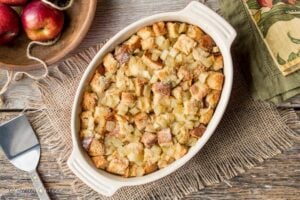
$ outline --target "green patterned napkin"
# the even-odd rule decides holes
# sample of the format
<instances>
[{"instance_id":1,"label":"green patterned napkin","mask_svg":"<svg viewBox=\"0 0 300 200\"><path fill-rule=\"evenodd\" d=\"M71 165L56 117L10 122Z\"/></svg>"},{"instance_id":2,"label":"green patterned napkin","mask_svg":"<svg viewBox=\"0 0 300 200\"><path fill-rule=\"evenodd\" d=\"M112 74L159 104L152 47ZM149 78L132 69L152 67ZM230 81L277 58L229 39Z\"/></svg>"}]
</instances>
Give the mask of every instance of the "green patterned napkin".
<instances>
[{"instance_id":1,"label":"green patterned napkin","mask_svg":"<svg viewBox=\"0 0 300 200\"><path fill-rule=\"evenodd\" d=\"M274 55L275 49L271 50L273 43L271 39L267 41L264 35L267 35L269 30L276 24L276 30L281 29L280 35L285 29L287 34L291 35L290 30L286 29L286 26L279 23L288 21L284 15L288 13L286 11L273 13L267 13L271 15L269 19L269 27L262 26L256 24L261 18L261 13L265 13L273 9L278 9L278 5L287 4L289 1L282 0L282 2L267 0L260 1L260 6L262 5L261 2L265 3L264 8L260 8L263 12L255 12L254 8L259 9L257 7L259 0L220 0L220 7L223 15L233 26L237 30L238 35L233 48L235 56L240 60L240 66L249 84L252 94L255 99L263 100L273 102L277 104L282 102L300 93L300 70L299 70L288 75L280 71L279 61L283 61ZM300 56L300 44L295 44L298 51ZM285 48L288 44L283 42L280 49ZM288 27L297 30L300 28L296 26L290 26ZM295 0L295 7L298 8L300 3ZM293 17L299 19L300 15L296 13ZM288 63L288 57L286 61ZM295 39L294 36L291 37Z\"/></svg>"}]
</instances>

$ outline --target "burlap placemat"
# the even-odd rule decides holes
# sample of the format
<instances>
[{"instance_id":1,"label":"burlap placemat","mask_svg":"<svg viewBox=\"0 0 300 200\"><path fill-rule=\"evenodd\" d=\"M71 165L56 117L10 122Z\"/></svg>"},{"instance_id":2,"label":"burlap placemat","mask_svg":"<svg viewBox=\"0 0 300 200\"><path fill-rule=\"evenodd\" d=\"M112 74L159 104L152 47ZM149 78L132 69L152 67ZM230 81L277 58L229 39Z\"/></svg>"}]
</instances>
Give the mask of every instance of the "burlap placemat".
<instances>
[{"instance_id":1,"label":"burlap placemat","mask_svg":"<svg viewBox=\"0 0 300 200\"><path fill-rule=\"evenodd\" d=\"M292 146L295 141L299 136L290 129L284 122L297 120L297 116L295 112L291 110L284 110L278 111L274 105L253 100L247 89L247 87L236 65L232 95L229 105L221 122L213 136L201 151L189 162L177 171L162 179L152 183L140 186L126 187L119 190L111 199L175 199L180 198L191 192L197 191L203 187L223 181L244 172L244 171ZM49 77L38 83L42 97L42 102L37 102L33 100L32 106L43 110L37 114L39 120L36 122L41 126L37 132L39 135L43 135L43 141L49 145L59 164L62 171L62 179L71 180L70 183L74 192L79 198L84 199L106 198L93 191L85 185L71 173L66 164L67 159L72 149L70 124L71 108L73 101L74 95L82 75L88 64L100 48L100 45L89 49L70 58L65 61L56 68Z\"/></svg>"}]
</instances>

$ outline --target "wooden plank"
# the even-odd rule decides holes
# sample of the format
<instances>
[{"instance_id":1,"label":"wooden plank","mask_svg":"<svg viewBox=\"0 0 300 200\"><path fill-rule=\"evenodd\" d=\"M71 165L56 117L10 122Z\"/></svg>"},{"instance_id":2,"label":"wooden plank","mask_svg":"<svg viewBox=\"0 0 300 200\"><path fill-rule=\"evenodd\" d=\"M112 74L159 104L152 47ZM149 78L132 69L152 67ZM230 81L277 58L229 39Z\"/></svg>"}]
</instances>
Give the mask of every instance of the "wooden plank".
<instances>
[{"instance_id":1,"label":"wooden plank","mask_svg":"<svg viewBox=\"0 0 300 200\"><path fill-rule=\"evenodd\" d=\"M125 1L117 0L111 0L107 1L103 0L98 0L96 15L90 30L80 46L72 53L68 56L71 56L91 46L104 41L109 38L123 28L133 22L144 17L161 12L176 11L185 7L191 0L182 0L175 3L171 0L145 0L141 1L129 0ZM38 90L32 86L32 81L26 78L18 82L13 83L4 97L7 101L6 105L1 109L23 109L28 103L28 99L24 96L29 95L35 98L39 98ZM216 11L218 8L218 0L200 0ZM283 105L286 107L300 106L300 95L291 102ZM3 71L0 71L0 85L2 85L5 80ZM41 71L32 73L41 73Z\"/></svg>"},{"instance_id":2,"label":"wooden plank","mask_svg":"<svg viewBox=\"0 0 300 200\"><path fill-rule=\"evenodd\" d=\"M184 198L184 200L203 199L290 199L299 199L300 195L300 145L298 142L294 147L280 155L276 156L253 168L244 174L229 180L227 184L223 183L208 187L195 193L193 193ZM0 199L38 199L34 190L29 176L25 173L13 167L0 150ZM69 183L71 179L61 179L61 173L55 159L55 156L47 146L48 145L42 144L42 155L39 168L42 178L49 193L52 199L74 199ZM0 123L18 115L18 112L7 112L9 113L0 112ZM294 127L300 134L300 127ZM298 114L300 117L300 110Z\"/></svg>"}]
</instances>

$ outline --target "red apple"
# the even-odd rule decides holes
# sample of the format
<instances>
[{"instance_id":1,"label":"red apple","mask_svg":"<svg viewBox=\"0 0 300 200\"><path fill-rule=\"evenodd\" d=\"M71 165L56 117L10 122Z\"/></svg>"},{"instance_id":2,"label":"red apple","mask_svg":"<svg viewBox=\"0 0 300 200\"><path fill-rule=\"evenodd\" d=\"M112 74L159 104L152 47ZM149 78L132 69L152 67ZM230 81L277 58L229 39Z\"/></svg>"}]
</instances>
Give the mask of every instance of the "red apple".
<instances>
[{"instance_id":1,"label":"red apple","mask_svg":"<svg viewBox=\"0 0 300 200\"><path fill-rule=\"evenodd\" d=\"M20 26L19 17L17 13L11 8L8 6L4 4L0 3L0 45L6 44L13 40L18 34L20 30Z\"/></svg>"},{"instance_id":2,"label":"red apple","mask_svg":"<svg viewBox=\"0 0 300 200\"><path fill-rule=\"evenodd\" d=\"M28 0L0 0L0 4L1 3L12 6L21 6L26 4Z\"/></svg>"},{"instance_id":3,"label":"red apple","mask_svg":"<svg viewBox=\"0 0 300 200\"><path fill-rule=\"evenodd\" d=\"M63 12L56 9L46 4L41 1L31 1L23 10L21 16L22 24L25 31L27 35L31 40L38 41L44 41L51 40L57 37L61 31L63 27L64 23L64 16Z\"/></svg>"}]
</instances>

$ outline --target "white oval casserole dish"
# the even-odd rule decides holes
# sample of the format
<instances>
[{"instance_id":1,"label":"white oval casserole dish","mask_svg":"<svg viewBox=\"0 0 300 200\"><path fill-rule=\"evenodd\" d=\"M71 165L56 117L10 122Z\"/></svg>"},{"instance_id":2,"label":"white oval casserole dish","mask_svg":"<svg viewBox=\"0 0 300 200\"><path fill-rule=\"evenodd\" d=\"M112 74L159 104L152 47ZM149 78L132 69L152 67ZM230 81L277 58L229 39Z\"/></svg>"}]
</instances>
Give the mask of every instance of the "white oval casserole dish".
<instances>
[{"instance_id":1,"label":"white oval casserole dish","mask_svg":"<svg viewBox=\"0 0 300 200\"><path fill-rule=\"evenodd\" d=\"M236 36L235 30L222 18L212 10L200 3L194 1L181 11L157 14L140 20L126 27L109 40L96 55L89 65L82 78L76 93L75 100L73 106L71 123L73 147L72 153L68 161L68 166L74 173L78 177L87 185L102 195L109 196L113 195L120 187L145 184L159 179L173 172L182 166L192 158L205 144L214 132L222 117L228 103L231 91L233 78L233 69L230 48L233 41ZM125 178L118 176L96 168L83 148L79 139L80 121L79 116L81 112L81 104L83 92L90 81L96 68L101 62L104 55L111 51L119 44L127 39L141 28L159 21L177 21L195 25L199 27L212 37L221 51L224 61L224 68L223 70L225 77L223 88L220 100L213 116L207 127L206 131L193 147L191 147L186 155L164 168L157 171L141 177Z\"/></svg>"}]
</instances>

